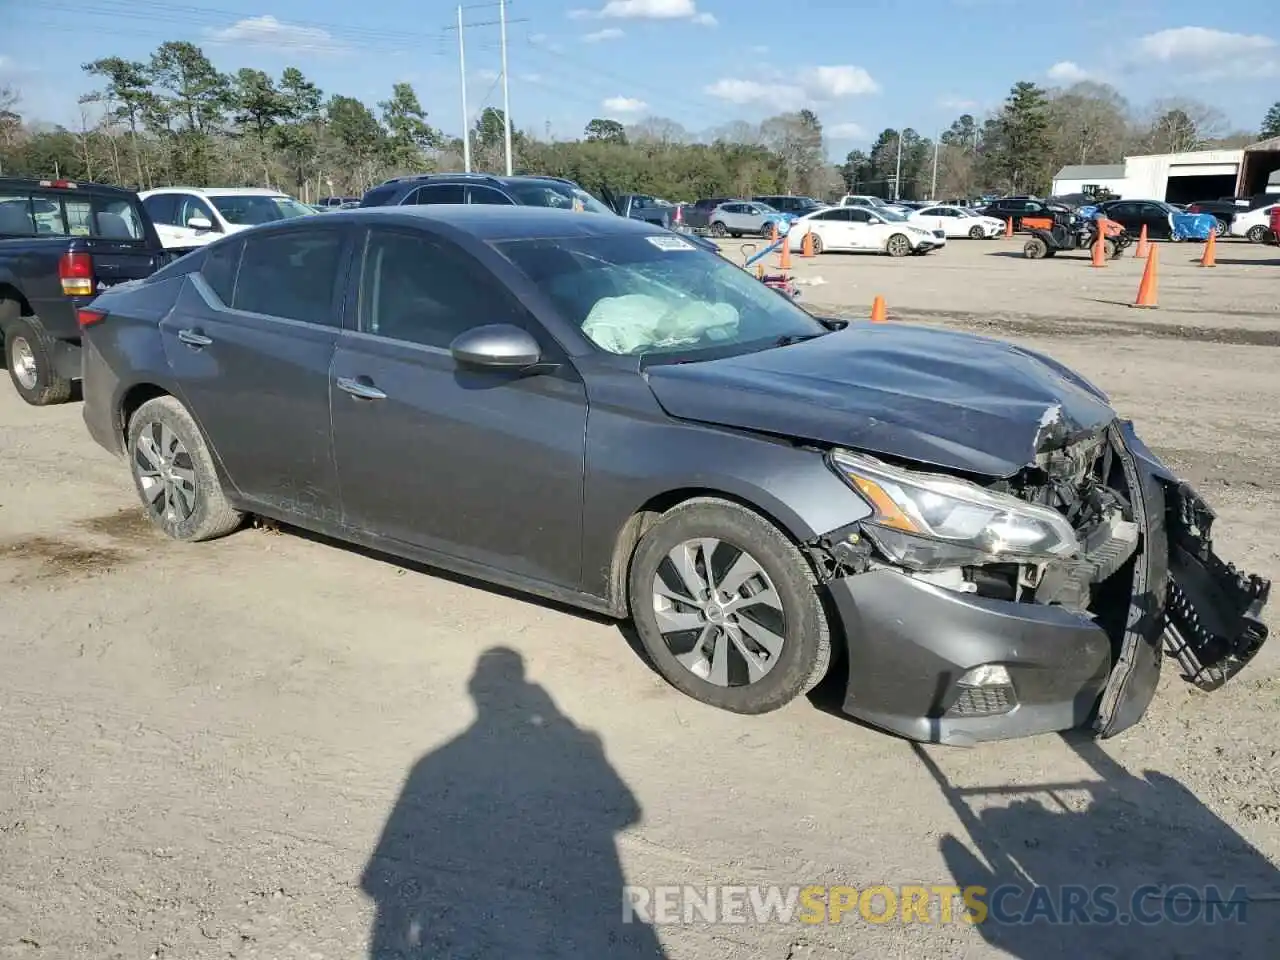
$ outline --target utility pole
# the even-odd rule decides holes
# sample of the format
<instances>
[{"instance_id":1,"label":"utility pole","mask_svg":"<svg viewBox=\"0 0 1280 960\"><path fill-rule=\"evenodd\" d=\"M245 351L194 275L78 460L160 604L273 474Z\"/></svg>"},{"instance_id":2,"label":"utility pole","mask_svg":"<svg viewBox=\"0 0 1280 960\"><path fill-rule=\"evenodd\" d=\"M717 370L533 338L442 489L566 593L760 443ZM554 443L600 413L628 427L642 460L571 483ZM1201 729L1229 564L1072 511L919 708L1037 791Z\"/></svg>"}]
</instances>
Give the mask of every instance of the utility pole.
<instances>
[{"instance_id":1,"label":"utility pole","mask_svg":"<svg viewBox=\"0 0 1280 960\"><path fill-rule=\"evenodd\" d=\"M463 32L463 8L460 4L457 8L457 23L459 42L459 60L461 87L461 99L464 163L465 172L470 173L472 169L471 159L470 126L467 96L467 77L465 59L465 48Z\"/></svg>"},{"instance_id":2,"label":"utility pole","mask_svg":"<svg viewBox=\"0 0 1280 960\"><path fill-rule=\"evenodd\" d=\"M894 180L894 191L893 198L895 201L899 199L902 153L902 136L901 131L897 131L897 153L896 168Z\"/></svg>"},{"instance_id":3,"label":"utility pole","mask_svg":"<svg viewBox=\"0 0 1280 960\"><path fill-rule=\"evenodd\" d=\"M936 202L937 184L937 177L939 150L940 135L934 139L934 150L932 174L932 184L929 199Z\"/></svg>"},{"instance_id":4,"label":"utility pole","mask_svg":"<svg viewBox=\"0 0 1280 960\"><path fill-rule=\"evenodd\" d=\"M502 73L504 124L505 156L506 175L511 176L513 172L512 143L509 91L506 21L505 9L507 0L499 0L500 22L501 69Z\"/></svg>"}]
</instances>

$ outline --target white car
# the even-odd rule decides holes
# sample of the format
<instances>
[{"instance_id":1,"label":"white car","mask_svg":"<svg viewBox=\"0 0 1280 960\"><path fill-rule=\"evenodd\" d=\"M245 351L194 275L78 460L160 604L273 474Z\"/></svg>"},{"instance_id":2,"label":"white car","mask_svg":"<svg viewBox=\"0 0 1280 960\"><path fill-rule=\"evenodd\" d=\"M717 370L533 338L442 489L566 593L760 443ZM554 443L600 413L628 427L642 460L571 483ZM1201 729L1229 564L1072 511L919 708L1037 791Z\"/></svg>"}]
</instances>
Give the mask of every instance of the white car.
<instances>
[{"instance_id":1,"label":"white car","mask_svg":"<svg viewBox=\"0 0 1280 960\"><path fill-rule=\"evenodd\" d=\"M908 219L929 230L942 230L948 238L988 239L1002 236L1005 228L1004 222L996 218L985 216L958 206L941 204L914 211L908 215Z\"/></svg>"},{"instance_id":2,"label":"white car","mask_svg":"<svg viewBox=\"0 0 1280 960\"><path fill-rule=\"evenodd\" d=\"M895 257L925 253L946 245L946 237L943 231L926 229L901 214L887 208L873 208L850 205L831 208L808 214L793 221L787 235L790 248L794 251L803 250L803 236L812 233L814 254L829 251L870 251L886 253Z\"/></svg>"},{"instance_id":3,"label":"white car","mask_svg":"<svg viewBox=\"0 0 1280 960\"><path fill-rule=\"evenodd\" d=\"M166 187L143 192L139 194L165 249L192 249L206 245L222 236L262 224L305 215L314 215L317 211L276 190L257 188L204 188Z\"/></svg>"},{"instance_id":4,"label":"white car","mask_svg":"<svg viewBox=\"0 0 1280 960\"><path fill-rule=\"evenodd\" d=\"M1245 237L1251 241L1257 243L1265 242L1270 229L1270 221L1271 211L1280 204L1271 204L1251 211L1238 213L1230 224L1229 230L1230 236Z\"/></svg>"}]
</instances>

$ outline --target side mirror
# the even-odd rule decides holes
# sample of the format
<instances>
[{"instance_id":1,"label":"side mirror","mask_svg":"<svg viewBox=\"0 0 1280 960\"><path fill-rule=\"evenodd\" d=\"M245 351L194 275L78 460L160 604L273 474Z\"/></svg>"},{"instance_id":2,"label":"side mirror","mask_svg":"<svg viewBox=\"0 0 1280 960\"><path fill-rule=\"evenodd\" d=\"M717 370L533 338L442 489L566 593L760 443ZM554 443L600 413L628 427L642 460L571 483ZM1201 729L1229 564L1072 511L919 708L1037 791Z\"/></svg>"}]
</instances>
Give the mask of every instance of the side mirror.
<instances>
[{"instance_id":1,"label":"side mirror","mask_svg":"<svg viewBox=\"0 0 1280 960\"><path fill-rule=\"evenodd\" d=\"M461 365L493 369L520 370L534 366L541 360L541 349L532 335L522 328L508 324L495 324L476 327L461 334L450 343L450 351L455 361Z\"/></svg>"},{"instance_id":2,"label":"side mirror","mask_svg":"<svg viewBox=\"0 0 1280 960\"><path fill-rule=\"evenodd\" d=\"M197 230L207 231L213 229L213 224L208 218L200 216L193 216L187 222L187 227Z\"/></svg>"}]
</instances>

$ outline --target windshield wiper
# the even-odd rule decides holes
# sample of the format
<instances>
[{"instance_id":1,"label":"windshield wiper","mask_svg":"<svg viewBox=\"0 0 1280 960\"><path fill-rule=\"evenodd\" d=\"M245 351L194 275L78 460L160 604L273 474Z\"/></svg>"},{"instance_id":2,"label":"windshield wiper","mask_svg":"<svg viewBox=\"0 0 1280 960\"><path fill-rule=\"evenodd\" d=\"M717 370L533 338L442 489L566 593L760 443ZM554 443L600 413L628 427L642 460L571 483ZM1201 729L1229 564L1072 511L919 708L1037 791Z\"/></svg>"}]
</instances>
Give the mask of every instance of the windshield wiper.
<instances>
[{"instance_id":1,"label":"windshield wiper","mask_svg":"<svg viewBox=\"0 0 1280 960\"><path fill-rule=\"evenodd\" d=\"M779 347L783 347L791 345L820 337L831 331L802 334L792 334L784 335L775 340L775 346Z\"/></svg>"}]
</instances>

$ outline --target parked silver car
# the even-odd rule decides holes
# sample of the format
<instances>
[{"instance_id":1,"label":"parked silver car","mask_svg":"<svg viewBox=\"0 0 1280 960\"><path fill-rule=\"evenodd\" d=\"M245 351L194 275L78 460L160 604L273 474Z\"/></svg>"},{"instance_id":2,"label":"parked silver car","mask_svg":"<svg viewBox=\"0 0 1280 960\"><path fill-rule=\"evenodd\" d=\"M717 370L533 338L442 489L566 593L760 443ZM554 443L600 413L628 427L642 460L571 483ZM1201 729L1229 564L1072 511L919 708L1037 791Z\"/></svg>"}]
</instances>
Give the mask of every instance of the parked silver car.
<instances>
[{"instance_id":1,"label":"parked silver car","mask_svg":"<svg viewBox=\"0 0 1280 960\"><path fill-rule=\"evenodd\" d=\"M780 233L784 232L793 218L764 203L736 200L721 204L713 210L709 218L709 227L712 234L718 237L728 236L739 237L745 234L753 234L766 237L772 233L772 225L776 223Z\"/></svg>"}]
</instances>

